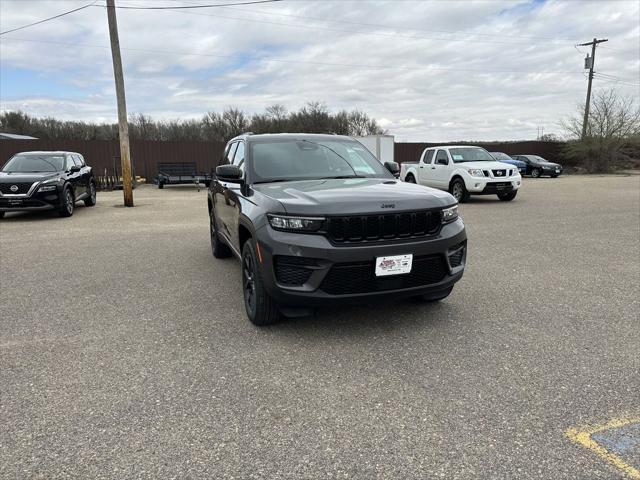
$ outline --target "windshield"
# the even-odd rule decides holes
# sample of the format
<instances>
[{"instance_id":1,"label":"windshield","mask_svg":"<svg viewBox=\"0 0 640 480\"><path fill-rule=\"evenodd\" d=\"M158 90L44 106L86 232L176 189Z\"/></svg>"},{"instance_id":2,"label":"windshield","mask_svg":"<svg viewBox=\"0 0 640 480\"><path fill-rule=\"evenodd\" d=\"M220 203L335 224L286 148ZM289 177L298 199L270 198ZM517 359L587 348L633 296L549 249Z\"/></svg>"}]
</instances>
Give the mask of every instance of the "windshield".
<instances>
[{"instance_id":1,"label":"windshield","mask_svg":"<svg viewBox=\"0 0 640 480\"><path fill-rule=\"evenodd\" d=\"M251 165L257 180L253 183L308 179L371 177L393 178L384 166L363 146L358 142L351 140L339 140L283 139L278 141L251 142Z\"/></svg>"},{"instance_id":2,"label":"windshield","mask_svg":"<svg viewBox=\"0 0 640 480\"><path fill-rule=\"evenodd\" d=\"M504 153L500 152L491 152L491 155L497 160L512 160L512 158L508 155Z\"/></svg>"},{"instance_id":3,"label":"windshield","mask_svg":"<svg viewBox=\"0 0 640 480\"><path fill-rule=\"evenodd\" d=\"M12 173L45 172L55 172L64 170L65 162L64 156L60 155L32 155L34 154L24 155L18 154L13 157L6 163L2 169L3 172Z\"/></svg>"},{"instance_id":4,"label":"windshield","mask_svg":"<svg viewBox=\"0 0 640 480\"><path fill-rule=\"evenodd\" d=\"M477 147L464 148L450 148L449 151L454 162L454 163L458 163L476 161L496 161L485 149Z\"/></svg>"}]
</instances>

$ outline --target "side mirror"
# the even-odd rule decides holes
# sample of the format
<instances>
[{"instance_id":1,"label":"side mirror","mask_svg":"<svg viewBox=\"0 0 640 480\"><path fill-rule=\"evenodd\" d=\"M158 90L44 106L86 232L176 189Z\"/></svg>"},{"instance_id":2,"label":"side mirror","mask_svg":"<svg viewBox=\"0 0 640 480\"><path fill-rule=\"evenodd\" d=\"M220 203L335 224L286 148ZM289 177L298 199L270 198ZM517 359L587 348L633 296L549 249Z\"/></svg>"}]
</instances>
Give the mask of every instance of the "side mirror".
<instances>
[{"instance_id":1,"label":"side mirror","mask_svg":"<svg viewBox=\"0 0 640 480\"><path fill-rule=\"evenodd\" d=\"M436 160L436 163L440 165L448 165L448 161L449 160L440 158Z\"/></svg>"},{"instance_id":2,"label":"side mirror","mask_svg":"<svg viewBox=\"0 0 640 480\"><path fill-rule=\"evenodd\" d=\"M241 183L242 172L237 165L218 165L215 172L217 178L222 181L234 183Z\"/></svg>"},{"instance_id":3,"label":"side mirror","mask_svg":"<svg viewBox=\"0 0 640 480\"><path fill-rule=\"evenodd\" d=\"M400 167L398 163L394 162L384 162L384 167L391 173L396 177L398 177L400 172Z\"/></svg>"},{"instance_id":4,"label":"side mirror","mask_svg":"<svg viewBox=\"0 0 640 480\"><path fill-rule=\"evenodd\" d=\"M81 167L76 165L72 165L69 170L71 173L75 173L80 171L81 169Z\"/></svg>"}]
</instances>

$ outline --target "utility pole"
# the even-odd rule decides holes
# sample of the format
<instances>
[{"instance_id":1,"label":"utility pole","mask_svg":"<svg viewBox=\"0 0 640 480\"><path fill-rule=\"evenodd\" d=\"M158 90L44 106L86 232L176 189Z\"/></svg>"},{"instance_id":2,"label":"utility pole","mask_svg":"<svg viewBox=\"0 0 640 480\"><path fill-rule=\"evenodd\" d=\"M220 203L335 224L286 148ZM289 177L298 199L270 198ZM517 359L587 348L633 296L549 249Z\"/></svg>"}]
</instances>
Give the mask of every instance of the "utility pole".
<instances>
[{"instance_id":1,"label":"utility pole","mask_svg":"<svg viewBox=\"0 0 640 480\"><path fill-rule=\"evenodd\" d=\"M130 152L125 94L122 63L119 42L119 38L117 26L116 12L114 0L106 0L106 4L114 73L117 101L121 165L124 205L128 207L134 207L133 197Z\"/></svg>"},{"instance_id":2,"label":"utility pole","mask_svg":"<svg viewBox=\"0 0 640 480\"><path fill-rule=\"evenodd\" d=\"M578 46L587 46L591 45L592 47L591 57L587 56L587 60L588 60L585 64L585 68L589 67L588 87L585 108L582 131L582 138L586 137L586 133L588 122L592 83L594 72L595 56L596 46L600 43L607 42L609 39L600 39L594 38L592 42L582 43L584 44L578 44Z\"/></svg>"}]
</instances>

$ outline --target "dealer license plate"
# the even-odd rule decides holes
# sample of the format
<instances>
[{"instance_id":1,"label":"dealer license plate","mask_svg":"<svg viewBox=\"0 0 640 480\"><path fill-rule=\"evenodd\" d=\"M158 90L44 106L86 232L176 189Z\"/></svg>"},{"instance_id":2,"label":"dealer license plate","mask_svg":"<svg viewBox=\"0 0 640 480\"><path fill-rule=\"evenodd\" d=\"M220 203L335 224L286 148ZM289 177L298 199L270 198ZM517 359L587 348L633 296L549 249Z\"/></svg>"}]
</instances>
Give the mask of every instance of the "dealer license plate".
<instances>
[{"instance_id":1,"label":"dealer license plate","mask_svg":"<svg viewBox=\"0 0 640 480\"><path fill-rule=\"evenodd\" d=\"M20 200L10 199L8 202L10 207L21 206L22 204L22 200Z\"/></svg>"},{"instance_id":2,"label":"dealer license plate","mask_svg":"<svg viewBox=\"0 0 640 480\"><path fill-rule=\"evenodd\" d=\"M404 255L377 257L375 267L375 276L385 276L403 274L411 272L413 256L412 254L406 254Z\"/></svg>"}]
</instances>

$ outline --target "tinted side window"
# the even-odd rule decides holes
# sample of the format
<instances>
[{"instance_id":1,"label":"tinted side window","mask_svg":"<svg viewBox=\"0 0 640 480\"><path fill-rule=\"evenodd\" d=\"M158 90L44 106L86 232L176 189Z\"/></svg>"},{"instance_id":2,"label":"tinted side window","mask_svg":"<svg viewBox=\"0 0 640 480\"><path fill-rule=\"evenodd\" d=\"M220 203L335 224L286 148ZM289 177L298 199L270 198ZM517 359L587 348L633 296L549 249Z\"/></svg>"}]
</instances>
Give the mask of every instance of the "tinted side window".
<instances>
[{"instance_id":1,"label":"tinted side window","mask_svg":"<svg viewBox=\"0 0 640 480\"><path fill-rule=\"evenodd\" d=\"M448 156L445 150L438 150L436 157L436 163L439 164L447 165L448 163Z\"/></svg>"},{"instance_id":2,"label":"tinted side window","mask_svg":"<svg viewBox=\"0 0 640 480\"><path fill-rule=\"evenodd\" d=\"M238 144L237 142L234 142L231 146L226 158L226 164L231 164L233 160L234 155L237 148Z\"/></svg>"},{"instance_id":3,"label":"tinted side window","mask_svg":"<svg viewBox=\"0 0 640 480\"><path fill-rule=\"evenodd\" d=\"M231 164L233 159L234 154L237 147L237 142L233 142L235 143L230 144L225 151L225 153L220 163L220 165Z\"/></svg>"},{"instance_id":4,"label":"tinted side window","mask_svg":"<svg viewBox=\"0 0 640 480\"><path fill-rule=\"evenodd\" d=\"M245 149L244 142L241 141L237 143L237 147L233 160L233 165L239 165L244 162L244 157Z\"/></svg>"},{"instance_id":5,"label":"tinted side window","mask_svg":"<svg viewBox=\"0 0 640 480\"><path fill-rule=\"evenodd\" d=\"M79 166L84 167L86 164L82 155L76 154L78 155L75 155L77 161Z\"/></svg>"},{"instance_id":6,"label":"tinted side window","mask_svg":"<svg viewBox=\"0 0 640 480\"><path fill-rule=\"evenodd\" d=\"M237 145L237 149L235 153L235 155L233 159L233 165L237 165L240 169L244 171L245 149L245 145L243 141L239 141Z\"/></svg>"},{"instance_id":7,"label":"tinted side window","mask_svg":"<svg viewBox=\"0 0 640 480\"><path fill-rule=\"evenodd\" d=\"M426 164L430 164L432 163L435 151L436 150L430 150L428 151L427 151L424 159L424 163Z\"/></svg>"},{"instance_id":8,"label":"tinted side window","mask_svg":"<svg viewBox=\"0 0 640 480\"><path fill-rule=\"evenodd\" d=\"M72 155L67 155L65 158L65 170L69 170L72 167L76 165Z\"/></svg>"},{"instance_id":9,"label":"tinted side window","mask_svg":"<svg viewBox=\"0 0 640 480\"><path fill-rule=\"evenodd\" d=\"M71 155L76 166L82 167L83 166L83 162L81 160L79 156L74 154L75 155Z\"/></svg>"}]
</instances>

